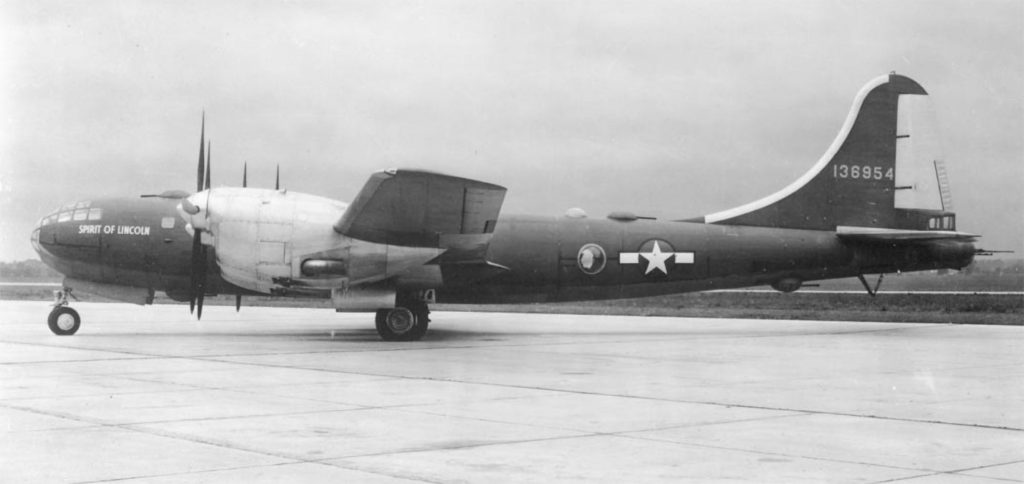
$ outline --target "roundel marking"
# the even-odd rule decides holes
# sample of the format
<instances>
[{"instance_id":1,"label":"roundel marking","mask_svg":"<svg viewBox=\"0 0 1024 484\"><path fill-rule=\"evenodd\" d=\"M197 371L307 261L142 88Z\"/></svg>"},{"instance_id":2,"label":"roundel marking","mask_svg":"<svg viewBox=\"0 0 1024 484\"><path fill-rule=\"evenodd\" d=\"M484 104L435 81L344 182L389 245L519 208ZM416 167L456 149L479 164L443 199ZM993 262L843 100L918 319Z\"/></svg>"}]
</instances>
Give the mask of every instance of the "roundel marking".
<instances>
[{"instance_id":1,"label":"roundel marking","mask_svg":"<svg viewBox=\"0 0 1024 484\"><path fill-rule=\"evenodd\" d=\"M606 265L607 259L604 249L600 245L589 243L582 246L579 250L577 256L577 262L578 266L583 273L590 275L595 275L601 272Z\"/></svg>"},{"instance_id":2,"label":"roundel marking","mask_svg":"<svg viewBox=\"0 0 1024 484\"><path fill-rule=\"evenodd\" d=\"M620 252L619 257L619 264L635 264L643 266L643 276L654 275L667 276L674 264L694 264L694 252L677 252L667 241L659 239L649 239L640 245L637 252Z\"/></svg>"}]
</instances>

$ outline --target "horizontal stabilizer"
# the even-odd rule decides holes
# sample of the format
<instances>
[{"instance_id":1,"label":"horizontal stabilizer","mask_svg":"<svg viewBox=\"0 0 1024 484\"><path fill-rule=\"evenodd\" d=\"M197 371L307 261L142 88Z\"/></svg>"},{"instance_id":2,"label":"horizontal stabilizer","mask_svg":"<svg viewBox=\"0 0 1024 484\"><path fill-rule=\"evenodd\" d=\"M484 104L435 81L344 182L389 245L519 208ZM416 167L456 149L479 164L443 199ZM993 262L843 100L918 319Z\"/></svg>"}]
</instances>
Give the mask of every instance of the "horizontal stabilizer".
<instances>
[{"instance_id":1,"label":"horizontal stabilizer","mask_svg":"<svg viewBox=\"0 0 1024 484\"><path fill-rule=\"evenodd\" d=\"M419 247L464 248L485 246L494 230L506 191L504 187L474 180L422 171L406 170L390 170L374 173L334 227L335 231L345 236L376 243Z\"/></svg>"},{"instance_id":2,"label":"horizontal stabilizer","mask_svg":"<svg viewBox=\"0 0 1024 484\"><path fill-rule=\"evenodd\" d=\"M836 233L841 239L880 242L920 241L933 240L974 239L980 236L964 232L935 230L910 230L864 227L836 226Z\"/></svg>"}]
</instances>

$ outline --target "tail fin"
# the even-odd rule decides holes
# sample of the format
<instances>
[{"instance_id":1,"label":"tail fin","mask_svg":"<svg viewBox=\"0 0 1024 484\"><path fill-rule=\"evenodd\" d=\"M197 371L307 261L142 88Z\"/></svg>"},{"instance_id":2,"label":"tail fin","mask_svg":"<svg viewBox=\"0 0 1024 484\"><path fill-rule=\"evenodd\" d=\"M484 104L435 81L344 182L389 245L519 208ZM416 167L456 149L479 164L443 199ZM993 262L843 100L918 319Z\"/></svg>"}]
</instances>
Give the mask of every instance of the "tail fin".
<instances>
[{"instance_id":1,"label":"tail fin","mask_svg":"<svg viewBox=\"0 0 1024 484\"><path fill-rule=\"evenodd\" d=\"M839 134L822 158L803 176L779 192L749 204L705 216L704 223L823 230L835 230L839 227L908 230L955 230L955 216L952 211L948 183L940 152L938 131L927 92L912 79L893 73L873 80L861 89Z\"/></svg>"}]
</instances>

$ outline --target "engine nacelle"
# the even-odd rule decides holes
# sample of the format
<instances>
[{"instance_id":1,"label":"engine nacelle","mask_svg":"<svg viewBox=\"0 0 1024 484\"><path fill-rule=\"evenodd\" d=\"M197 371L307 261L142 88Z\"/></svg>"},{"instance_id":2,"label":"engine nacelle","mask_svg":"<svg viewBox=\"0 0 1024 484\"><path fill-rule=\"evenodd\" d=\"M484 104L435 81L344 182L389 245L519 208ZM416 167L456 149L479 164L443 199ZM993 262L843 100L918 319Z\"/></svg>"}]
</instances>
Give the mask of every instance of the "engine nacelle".
<instances>
[{"instance_id":1,"label":"engine nacelle","mask_svg":"<svg viewBox=\"0 0 1024 484\"><path fill-rule=\"evenodd\" d=\"M282 289L280 281L294 281L303 277L302 262L307 254L325 251L345 244L345 240L332 231L332 225L344 212L346 204L331 199L281 190L224 187L211 189L188 197L189 207L183 201L182 214L193 227L199 228L212 235L212 240L222 278L235 285L262 293L273 293Z\"/></svg>"},{"instance_id":2,"label":"engine nacelle","mask_svg":"<svg viewBox=\"0 0 1024 484\"><path fill-rule=\"evenodd\" d=\"M214 246L221 278L239 287L266 294L276 294L312 292L359 286L395 278L397 286L424 289L437 287L441 284L440 271L436 266L423 267L445 251L435 247L409 247L362 241L339 234L333 227L347 209L346 204L326 198L286 191L227 187L207 190L192 196L182 203L180 212L192 226L203 231L203 243Z\"/></svg>"}]
</instances>

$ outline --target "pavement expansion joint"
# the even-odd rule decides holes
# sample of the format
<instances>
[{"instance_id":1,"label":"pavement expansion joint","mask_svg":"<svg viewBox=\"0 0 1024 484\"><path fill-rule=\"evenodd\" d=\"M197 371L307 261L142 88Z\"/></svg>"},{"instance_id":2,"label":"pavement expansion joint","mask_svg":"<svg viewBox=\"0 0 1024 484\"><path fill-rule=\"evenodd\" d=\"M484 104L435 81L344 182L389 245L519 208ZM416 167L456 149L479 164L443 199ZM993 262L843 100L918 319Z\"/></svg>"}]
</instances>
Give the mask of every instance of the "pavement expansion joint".
<instances>
[{"instance_id":1,"label":"pavement expansion joint","mask_svg":"<svg viewBox=\"0 0 1024 484\"><path fill-rule=\"evenodd\" d=\"M345 318L341 338L326 337L337 321L333 312L254 308L221 326L138 324L138 313L119 305L90 305L84 333L73 337L51 336L34 305L6 302L0 306L0 456L0 481L113 482L126 479L222 482L259 480L344 481L404 479L420 482L473 482L571 479L633 481L831 481L999 480L1017 477L1024 467L1021 393L1024 334L1016 327L748 320L519 315L452 315L424 343L396 344L376 342L371 324L354 330L356 318ZM181 306L147 308L155 322L179 321Z\"/></svg>"},{"instance_id":2,"label":"pavement expansion joint","mask_svg":"<svg viewBox=\"0 0 1024 484\"><path fill-rule=\"evenodd\" d=\"M889 465L863 461L830 458L808 455L773 452L742 447L726 446L692 442L681 442L663 439L648 437L628 435L621 436L627 438L674 444L682 446L710 449L726 450L789 458L792 459L803 459L827 462L832 462L876 467L880 468L906 470L935 473L939 473L940 471L910 467Z\"/></svg>"},{"instance_id":3,"label":"pavement expansion joint","mask_svg":"<svg viewBox=\"0 0 1024 484\"><path fill-rule=\"evenodd\" d=\"M650 400L680 403L702 404L729 407L795 412L828 415L858 417L887 420L997 429L1001 430L1024 431L1024 429L1015 427L928 420L842 412L816 410L812 409L779 407L698 400L687 400L634 395L607 393L589 391L573 390L551 387L520 385L452 379L384 374L379 373L361 372L278 364L226 361L246 365L337 373L385 378L432 381L442 381L455 383L488 385L501 387L527 389L574 394L604 396L644 400ZM223 362L226 360L214 359L209 361Z\"/></svg>"}]
</instances>

